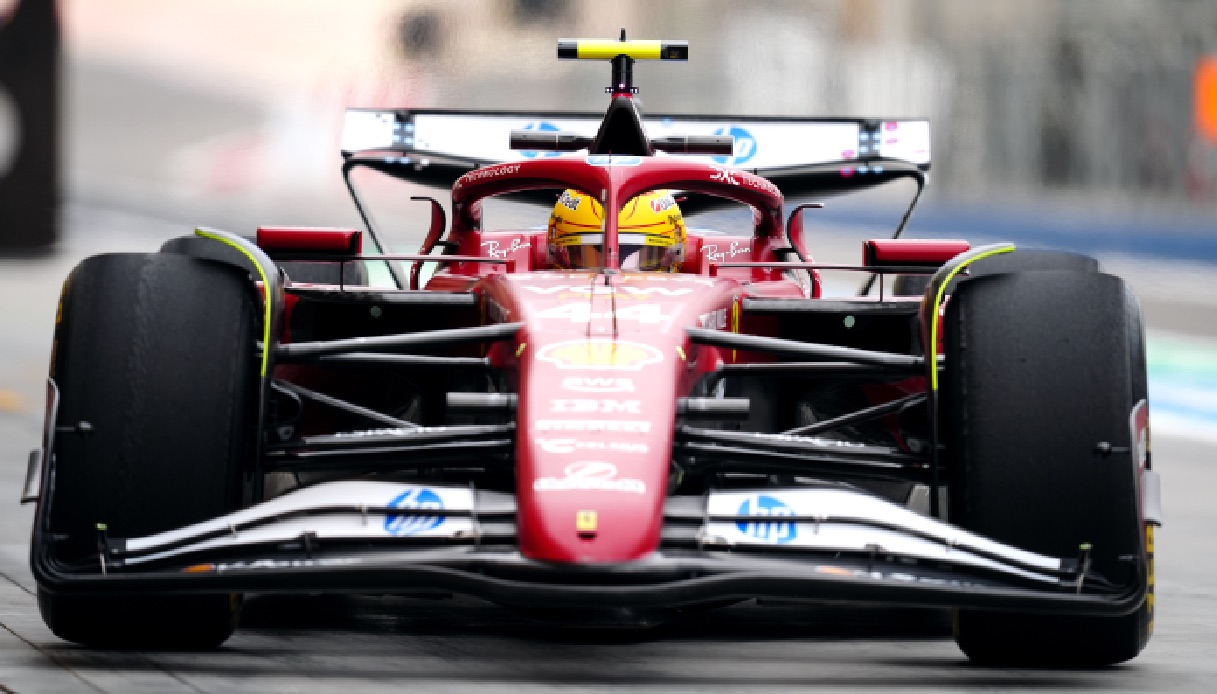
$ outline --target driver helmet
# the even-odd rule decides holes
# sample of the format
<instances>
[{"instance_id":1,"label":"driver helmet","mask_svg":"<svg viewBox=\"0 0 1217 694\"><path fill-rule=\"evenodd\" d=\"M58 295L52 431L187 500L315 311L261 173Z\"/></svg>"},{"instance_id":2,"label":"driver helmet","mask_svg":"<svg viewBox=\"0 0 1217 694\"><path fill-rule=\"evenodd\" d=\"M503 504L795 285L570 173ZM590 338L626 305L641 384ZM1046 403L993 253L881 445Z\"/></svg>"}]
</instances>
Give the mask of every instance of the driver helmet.
<instances>
[{"instance_id":1,"label":"driver helmet","mask_svg":"<svg viewBox=\"0 0 1217 694\"><path fill-rule=\"evenodd\" d=\"M683 261L686 236L682 213L668 190L656 190L633 197L618 214L618 237L621 269L632 270L676 272ZM603 267L603 206L591 196L568 188L559 198L550 217L547 234L549 260L553 267L565 269L586 269Z\"/></svg>"}]
</instances>

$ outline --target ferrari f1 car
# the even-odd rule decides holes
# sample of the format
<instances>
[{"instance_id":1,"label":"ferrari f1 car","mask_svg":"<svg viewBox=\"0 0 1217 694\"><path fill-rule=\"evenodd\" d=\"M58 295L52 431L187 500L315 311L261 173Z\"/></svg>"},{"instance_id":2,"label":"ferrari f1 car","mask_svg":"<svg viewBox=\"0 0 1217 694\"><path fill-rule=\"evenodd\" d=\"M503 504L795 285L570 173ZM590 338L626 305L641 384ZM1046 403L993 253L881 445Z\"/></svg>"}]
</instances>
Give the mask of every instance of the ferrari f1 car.
<instances>
[{"instance_id":1,"label":"ferrari f1 car","mask_svg":"<svg viewBox=\"0 0 1217 694\"><path fill-rule=\"evenodd\" d=\"M1149 460L1143 327L1138 304L1123 282L1083 256L897 237L866 241L858 266L816 264L804 234L814 203L784 213L784 194L827 195L908 179L921 191L930 165L926 120L641 117L631 77L636 59L688 59L685 42L625 41L562 41L558 57L607 59L613 67L609 109L599 120L587 115L354 109L347 114L343 174L361 168L432 183L452 175L450 226L442 203L430 198L431 224L417 255L389 254L353 185L365 230L261 227L255 239L210 229L167 242L158 253L100 255L83 260L66 279L56 321L44 441L32 456L25 498L38 503L30 558L44 621L63 639L97 646L210 646L230 636L245 593L456 593L577 620L651 622L750 599L930 606L956 609L955 639L978 662L1096 664L1126 661L1143 649L1153 627L1153 530L1160 518L1157 479ZM496 196L520 196L556 207L547 228L505 231L483 228L484 202ZM687 229L678 207L709 200L751 212L741 228ZM823 299L822 271L851 270L869 281L857 297Z\"/></svg>"}]
</instances>

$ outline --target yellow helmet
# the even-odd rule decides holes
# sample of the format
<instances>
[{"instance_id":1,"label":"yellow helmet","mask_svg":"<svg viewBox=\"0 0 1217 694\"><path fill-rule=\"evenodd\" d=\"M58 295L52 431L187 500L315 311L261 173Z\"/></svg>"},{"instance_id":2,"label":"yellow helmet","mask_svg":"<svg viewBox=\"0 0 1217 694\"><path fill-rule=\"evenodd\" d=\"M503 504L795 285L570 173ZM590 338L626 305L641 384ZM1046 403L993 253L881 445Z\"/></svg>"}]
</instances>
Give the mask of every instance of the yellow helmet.
<instances>
[{"instance_id":1,"label":"yellow helmet","mask_svg":"<svg viewBox=\"0 0 1217 694\"><path fill-rule=\"evenodd\" d=\"M657 190L636 196L623 207L618 216L618 243L622 269L676 272L683 261L686 233L682 213L669 191ZM559 199L549 220L547 236L549 259L554 268L582 269L603 267L603 208L594 198L574 190L565 190Z\"/></svg>"}]
</instances>

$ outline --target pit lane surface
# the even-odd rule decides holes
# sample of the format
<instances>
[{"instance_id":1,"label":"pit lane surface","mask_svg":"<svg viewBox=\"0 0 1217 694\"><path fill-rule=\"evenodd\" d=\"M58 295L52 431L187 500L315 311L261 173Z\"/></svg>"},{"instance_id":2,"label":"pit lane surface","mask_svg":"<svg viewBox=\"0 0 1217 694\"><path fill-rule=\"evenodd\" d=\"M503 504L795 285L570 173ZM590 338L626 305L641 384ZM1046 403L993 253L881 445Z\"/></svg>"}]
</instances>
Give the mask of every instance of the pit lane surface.
<instances>
[{"instance_id":1,"label":"pit lane surface","mask_svg":"<svg viewBox=\"0 0 1217 694\"><path fill-rule=\"evenodd\" d=\"M1217 468L1202 424L1192 420L1155 434L1152 455L1162 475L1166 526L1157 534L1157 630L1148 650L1127 666L1091 671L1014 671L970 666L951 641L947 612L742 605L692 616L653 630L575 631L542 624L525 615L471 599L433 600L369 596L264 597L248 600L240 630L221 650L203 653L127 653L88 650L61 642L44 627L38 615L25 558L31 508L16 505L27 453L38 441L42 387L56 296L63 277L80 256L111 250L153 250L165 237L187 232L190 225L76 201L66 207L68 235L58 256L0 263L0 566L0 685L14 692L384 691L605 690L626 685L646 690L884 690L903 687L947 690L1044 688L1155 691L1209 690L1217 670L1211 654L1217 651L1217 559L1212 532L1217 526ZM1194 324L1190 334L1178 332L1190 306L1171 298L1172 273L1139 276L1152 337L1181 335L1212 364L1217 353L1211 324ZM826 238L824 260L853 259L858 244ZM1217 285L1217 270L1199 268L1209 287Z\"/></svg>"}]
</instances>

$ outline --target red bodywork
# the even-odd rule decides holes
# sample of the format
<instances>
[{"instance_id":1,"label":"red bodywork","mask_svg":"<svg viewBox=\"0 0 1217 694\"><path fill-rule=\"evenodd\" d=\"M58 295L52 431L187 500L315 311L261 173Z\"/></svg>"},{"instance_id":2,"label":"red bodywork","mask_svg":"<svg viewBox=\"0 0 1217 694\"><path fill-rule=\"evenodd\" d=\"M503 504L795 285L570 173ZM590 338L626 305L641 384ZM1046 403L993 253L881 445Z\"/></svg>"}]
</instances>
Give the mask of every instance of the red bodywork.
<instances>
[{"instance_id":1,"label":"red bodywork","mask_svg":"<svg viewBox=\"0 0 1217 694\"><path fill-rule=\"evenodd\" d=\"M477 291L482 297L487 322L523 322L515 343L499 345L491 351L498 364L516 375L518 391L517 479L518 529L521 552L529 558L559 562L616 563L641 559L658 548L668 479L677 398L688 394L701 375L738 356L724 350L691 348L684 329L693 326L739 331L741 301L747 295L809 297L817 284L779 269L751 268L724 270L717 278L708 278L710 263L726 259L777 262L775 249L788 247L782 232L782 195L769 181L747 173L678 159L629 157L614 159L629 165L598 166L580 156L500 165L470 172L453 187L453 227L448 240L458 243L457 254L513 258L517 272L509 274L494 266L455 263L437 273L426 288L445 291ZM547 270L545 232L480 232L482 199L504 192L575 187L603 200L607 209L618 209L637 194L661 187L721 196L752 207L755 225L748 236L690 237L681 274ZM615 215L606 215L606 258L610 269L618 264Z\"/></svg>"},{"instance_id":2,"label":"red bodywork","mask_svg":"<svg viewBox=\"0 0 1217 694\"><path fill-rule=\"evenodd\" d=\"M453 223L447 241L455 245L454 256L504 259L506 264L449 261L427 282L427 291L472 292L480 298L484 323L523 323L513 343L497 343L488 351L493 363L511 378L518 393L516 463L519 549L529 559L569 563L610 564L640 560L658 548L668 485L677 401L722 363L772 357L690 344L684 328L697 327L757 334L772 333L772 317L741 318L746 297L805 299L820 297L818 272L769 266L733 267L719 263L780 263L788 259L792 241L801 248L804 262L812 262L800 238L788 239L783 228L783 195L770 181L752 174L675 157L566 157L497 165L472 171L459 179L452 189ZM751 207L753 227L733 235L689 235L679 273L618 271L616 215L605 215L605 270L555 270L548 265L545 231L482 231L482 208L485 198L513 192L569 188L582 190L615 210L640 193L661 188L718 196ZM903 240L866 243L867 264L929 264L967 248L965 242ZM293 250L311 250L317 243L352 242L338 233L277 229L258 240L291 245L298 236L318 234ZM917 377L868 394L881 402L924 387ZM436 245L442 228L442 210L435 209L425 248Z\"/></svg>"},{"instance_id":3,"label":"red bodywork","mask_svg":"<svg viewBox=\"0 0 1217 694\"><path fill-rule=\"evenodd\" d=\"M956 256L969 250L970 244L963 240L933 239L872 239L864 244L864 263L871 266L897 265L914 266L939 267Z\"/></svg>"},{"instance_id":4,"label":"red bodywork","mask_svg":"<svg viewBox=\"0 0 1217 694\"><path fill-rule=\"evenodd\" d=\"M281 251L358 254L362 252L362 233L355 229L346 228L261 226L256 230L256 241L259 247L271 253Z\"/></svg>"}]
</instances>

